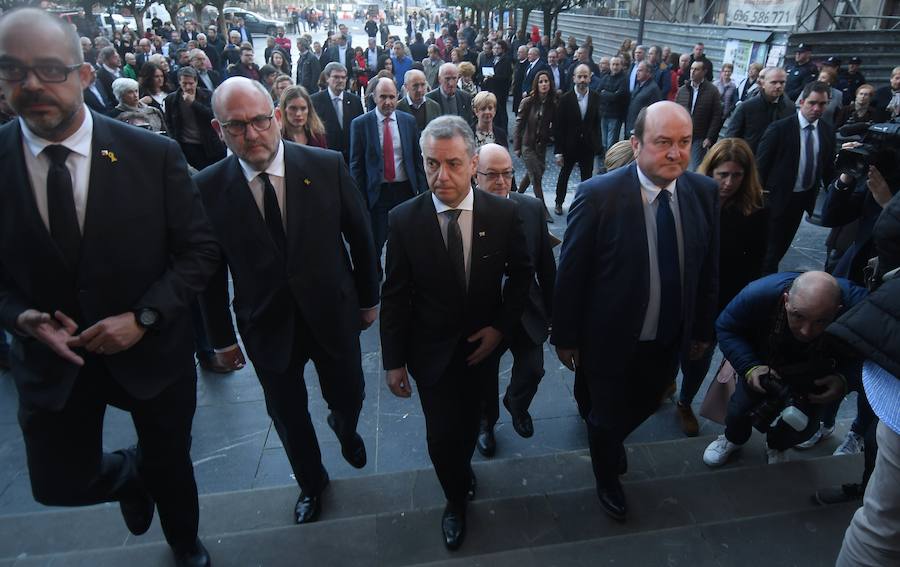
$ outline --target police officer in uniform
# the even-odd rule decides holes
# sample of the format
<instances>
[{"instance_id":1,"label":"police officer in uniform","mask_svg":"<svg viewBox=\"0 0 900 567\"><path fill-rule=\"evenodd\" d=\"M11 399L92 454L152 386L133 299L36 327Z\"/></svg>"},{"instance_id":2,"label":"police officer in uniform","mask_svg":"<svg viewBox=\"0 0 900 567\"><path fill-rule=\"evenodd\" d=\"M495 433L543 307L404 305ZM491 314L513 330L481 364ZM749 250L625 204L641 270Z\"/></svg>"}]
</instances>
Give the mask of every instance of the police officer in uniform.
<instances>
[{"instance_id":1,"label":"police officer in uniform","mask_svg":"<svg viewBox=\"0 0 900 567\"><path fill-rule=\"evenodd\" d=\"M848 70L841 70L838 75L838 80L835 86L843 93L843 105L851 104L854 100L856 91L860 86L866 83L865 77L859 70L861 63L861 59L855 56L848 59Z\"/></svg>"},{"instance_id":2,"label":"police officer in uniform","mask_svg":"<svg viewBox=\"0 0 900 567\"><path fill-rule=\"evenodd\" d=\"M798 45L794 63L786 65L787 79L785 89L785 93L790 100L796 100L805 85L817 79L818 73L818 68L811 60L811 54L812 50L809 45L802 43Z\"/></svg>"}]
</instances>

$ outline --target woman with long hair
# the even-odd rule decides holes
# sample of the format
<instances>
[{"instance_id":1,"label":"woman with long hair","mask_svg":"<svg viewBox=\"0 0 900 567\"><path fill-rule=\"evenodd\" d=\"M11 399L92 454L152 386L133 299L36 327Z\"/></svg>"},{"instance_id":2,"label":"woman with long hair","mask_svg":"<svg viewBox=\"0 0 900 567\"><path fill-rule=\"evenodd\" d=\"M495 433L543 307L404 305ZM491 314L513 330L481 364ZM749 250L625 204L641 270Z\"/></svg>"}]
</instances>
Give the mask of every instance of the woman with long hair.
<instances>
[{"instance_id":1,"label":"woman with long hair","mask_svg":"<svg viewBox=\"0 0 900 567\"><path fill-rule=\"evenodd\" d=\"M165 98L169 93L166 89L166 74L162 68L153 62L147 61L141 68L138 79L139 85L140 102L164 112L165 110Z\"/></svg>"},{"instance_id":2,"label":"woman with long hair","mask_svg":"<svg viewBox=\"0 0 900 567\"><path fill-rule=\"evenodd\" d=\"M291 66L288 62L282 50L276 47L272 52L269 59L268 64L275 68L281 74L291 76Z\"/></svg>"},{"instance_id":3,"label":"woman with long hair","mask_svg":"<svg viewBox=\"0 0 900 567\"><path fill-rule=\"evenodd\" d=\"M532 87L527 97L521 101L516 121L516 129L514 139L514 153L523 159L527 172L518 188L519 193L524 193L530 183L534 183L534 195L543 202L542 178L546 168L546 149L552 133L552 126L558 101L557 92L553 85L553 78L548 70L542 70L537 73L533 80ZM548 222L553 222L548 210Z\"/></svg>"},{"instance_id":4,"label":"woman with long hair","mask_svg":"<svg viewBox=\"0 0 900 567\"><path fill-rule=\"evenodd\" d=\"M737 84L731 79L734 67L732 63L724 63L721 68L719 79L713 82L719 91L721 103L723 107L723 120L728 118L733 110L737 102Z\"/></svg>"},{"instance_id":5,"label":"woman with long hair","mask_svg":"<svg viewBox=\"0 0 900 567\"><path fill-rule=\"evenodd\" d=\"M768 210L763 208L763 193L753 153L745 140L737 138L726 138L719 141L711 147L696 172L712 178L718 183L720 208L719 294L717 314L749 283L761 277L766 245ZM699 427L691 408L691 404L709 369L715 347L715 342L704 352L691 352L689 357L683 357L681 363L683 378L681 390L676 406L684 433L689 436L697 435Z\"/></svg>"},{"instance_id":6,"label":"woman with long hair","mask_svg":"<svg viewBox=\"0 0 900 567\"><path fill-rule=\"evenodd\" d=\"M308 93L304 87L297 85L293 85L285 89L282 93L278 104L282 115L282 139L305 145L327 148L327 141L325 135L325 128L321 120L316 113Z\"/></svg>"}]
</instances>

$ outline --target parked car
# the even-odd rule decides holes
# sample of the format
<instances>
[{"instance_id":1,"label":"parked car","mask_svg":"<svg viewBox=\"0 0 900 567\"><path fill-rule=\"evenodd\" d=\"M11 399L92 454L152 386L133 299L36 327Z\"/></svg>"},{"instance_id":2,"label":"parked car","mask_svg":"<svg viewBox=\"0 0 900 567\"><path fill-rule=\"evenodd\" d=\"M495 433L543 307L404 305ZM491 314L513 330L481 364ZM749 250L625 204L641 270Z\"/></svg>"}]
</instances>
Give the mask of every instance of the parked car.
<instances>
[{"instance_id":1,"label":"parked car","mask_svg":"<svg viewBox=\"0 0 900 567\"><path fill-rule=\"evenodd\" d=\"M277 27L282 26L287 26L285 22L280 21L265 17L257 13L234 7L225 7L224 12L226 20L238 18L243 19L245 27L252 34L263 34L273 36L276 34Z\"/></svg>"}]
</instances>

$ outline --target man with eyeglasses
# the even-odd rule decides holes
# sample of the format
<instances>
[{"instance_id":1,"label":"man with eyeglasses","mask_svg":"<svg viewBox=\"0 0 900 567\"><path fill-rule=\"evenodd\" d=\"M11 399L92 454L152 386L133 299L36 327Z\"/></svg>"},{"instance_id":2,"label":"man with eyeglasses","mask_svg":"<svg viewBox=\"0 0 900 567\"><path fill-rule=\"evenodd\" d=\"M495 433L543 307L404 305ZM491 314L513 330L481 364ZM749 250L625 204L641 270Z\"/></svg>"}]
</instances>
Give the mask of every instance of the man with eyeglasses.
<instances>
[{"instance_id":1,"label":"man with eyeglasses","mask_svg":"<svg viewBox=\"0 0 900 567\"><path fill-rule=\"evenodd\" d=\"M190 452L191 426L196 404L196 375L189 304L205 285L218 264L219 252L180 150L173 141L86 110L82 93L91 76L72 26L40 9L21 9L0 17L0 89L20 118L0 128L0 168L5 177L0 197L0 242L28 244L0 247L0 327L11 332L15 342L10 361L19 396L19 414L33 495L42 505L77 506L119 501L127 527L134 535L148 531L157 508L163 532L175 555L175 565L209 566L210 558L197 536L199 507ZM138 446L113 452L103 451L103 419L108 404L132 413Z\"/></svg>"},{"instance_id":2,"label":"man with eyeglasses","mask_svg":"<svg viewBox=\"0 0 900 567\"><path fill-rule=\"evenodd\" d=\"M514 172L511 157L505 148L496 144L486 144L478 150L479 160L475 178L479 189L510 200L516 204L522 223L529 255L537 277L532 279L524 312L521 318L499 348L500 355L507 350L512 351L513 361L509 385L502 402L511 415L513 428L521 437L528 438L534 434L533 422L528 410L544 374L543 344L548 339L556 268L552 239L546 227L547 213L542 203L534 197L510 191ZM484 400L479 434L476 447L482 455L489 458L494 454L496 447L493 428L499 417L497 379L491 381L492 388Z\"/></svg>"},{"instance_id":3,"label":"man with eyeglasses","mask_svg":"<svg viewBox=\"0 0 900 567\"><path fill-rule=\"evenodd\" d=\"M497 392L496 373L499 346L521 319L533 273L515 204L470 186L479 164L472 127L458 116L442 116L429 123L420 138L429 191L404 202L390 211L385 283L382 288L381 344L387 384L393 395L408 399L412 393L409 373L415 378L425 419L429 454L447 501L441 525L446 548L457 550L465 537L467 501L474 498L477 483L471 464L479 429L482 403L490 391ZM506 275L505 294L501 288Z\"/></svg>"},{"instance_id":4,"label":"man with eyeglasses","mask_svg":"<svg viewBox=\"0 0 900 567\"><path fill-rule=\"evenodd\" d=\"M213 94L214 128L233 154L195 176L203 201L223 251L225 260L201 300L213 345L220 351L237 350L227 296L226 274L229 269L234 281L236 322L264 392L267 409L282 442L301 492L294 509L295 523L315 522L321 512L321 497L329 481L309 411L303 367L312 358L325 400L331 411L327 423L338 437L344 458L356 469L366 466L366 448L356 429L365 391L358 334L376 320L378 297L375 251L365 203L341 158L332 151L281 141L281 113L260 83L240 77L225 81Z\"/></svg>"},{"instance_id":5,"label":"man with eyeglasses","mask_svg":"<svg viewBox=\"0 0 900 567\"><path fill-rule=\"evenodd\" d=\"M199 85L199 75L192 66L181 67L177 72L179 88L166 97L164 107L169 136L178 142L189 164L197 170L201 170L225 157L225 148L211 125L213 115L211 107L212 93Z\"/></svg>"},{"instance_id":6,"label":"man with eyeglasses","mask_svg":"<svg viewBox=\"0 0 900 567\"><path fill-rule=\"evenodd\" d=\"M350 163L351 137L351 123L357 117L363 114L362 102L358 96L346 90L347 74L347 67L341 63L333 61L325 65L324 72L327 84L327 89L311 95L311 100L316 112L325 125L328 148L343 153L346 165Z\"/></svg>"}]
</instances>

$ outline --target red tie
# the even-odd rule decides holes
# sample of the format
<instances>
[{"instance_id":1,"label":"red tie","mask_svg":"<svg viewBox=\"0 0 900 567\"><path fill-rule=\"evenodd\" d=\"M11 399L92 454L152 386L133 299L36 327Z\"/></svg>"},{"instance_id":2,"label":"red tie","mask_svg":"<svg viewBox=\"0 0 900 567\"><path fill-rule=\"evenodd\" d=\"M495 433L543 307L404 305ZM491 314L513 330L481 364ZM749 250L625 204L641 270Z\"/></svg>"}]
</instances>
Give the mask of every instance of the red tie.
<instances>
[{"instance_id":1,"label":"red tie","mask_svg":"<svg viewBox=\"0 0 900 567\"><path fill-rule=\"evenodd\" d=\"M394 152L392 135L390 125L391 117L386 117L384 121L383 146L384 166L384 177L387 182L393 182L396 176L394 158Z\"/></svg>"}]
</instances>

